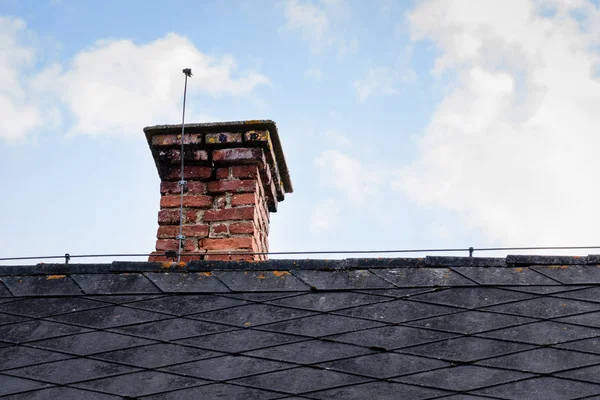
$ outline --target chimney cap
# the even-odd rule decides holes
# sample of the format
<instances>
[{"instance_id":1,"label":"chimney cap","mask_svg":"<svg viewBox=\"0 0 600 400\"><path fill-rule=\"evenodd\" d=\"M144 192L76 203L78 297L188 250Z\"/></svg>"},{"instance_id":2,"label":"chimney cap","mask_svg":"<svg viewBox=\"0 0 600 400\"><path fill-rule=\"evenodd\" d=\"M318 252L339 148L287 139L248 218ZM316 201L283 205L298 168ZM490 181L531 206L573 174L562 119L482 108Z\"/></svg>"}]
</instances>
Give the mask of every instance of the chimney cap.
<instances>
[{"instance_id":1,"label":"chimney cap","mask_svg":"<svg viewBox=\"0 0 600 400\"><path fill-rule=\"evenodd\" d=\"M205 133L228 132L241 132L253 130L267 129L271 140L283 186L286 193L292 193L293 189L290 177L278 132L275 122L271 120L247 120L243 121L216 122L196 123L186 123L185 128L187 133ZM144 130L148 143L151 146L153 136L163 134L173 134L181 132L181 124L171 124L169 125L158 125L145 127Z\"/></svg>"}]
</instances>

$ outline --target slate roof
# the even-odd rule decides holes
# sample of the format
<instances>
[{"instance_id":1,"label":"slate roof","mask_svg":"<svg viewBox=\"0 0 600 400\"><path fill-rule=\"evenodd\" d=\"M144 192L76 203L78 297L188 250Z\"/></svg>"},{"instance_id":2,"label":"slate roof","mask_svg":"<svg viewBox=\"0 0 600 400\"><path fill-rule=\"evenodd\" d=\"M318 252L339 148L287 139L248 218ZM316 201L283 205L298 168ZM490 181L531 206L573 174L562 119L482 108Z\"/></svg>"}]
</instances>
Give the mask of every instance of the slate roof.
<instances>
[{"instance_id":1,"label":"slate roof","mask_svg":"<svg viewBox=\"0 0 600 400\"><path fill-rule=\"evenodd\" d=\"M18 399L366 399L600 399L600 257L511 257L503 258L469 258L429 257L421 259L276 260L265 262L192 262L187 265L121 262L100 265L46 264L0 267L0 396Z\"/></svg>"}]
</instances>

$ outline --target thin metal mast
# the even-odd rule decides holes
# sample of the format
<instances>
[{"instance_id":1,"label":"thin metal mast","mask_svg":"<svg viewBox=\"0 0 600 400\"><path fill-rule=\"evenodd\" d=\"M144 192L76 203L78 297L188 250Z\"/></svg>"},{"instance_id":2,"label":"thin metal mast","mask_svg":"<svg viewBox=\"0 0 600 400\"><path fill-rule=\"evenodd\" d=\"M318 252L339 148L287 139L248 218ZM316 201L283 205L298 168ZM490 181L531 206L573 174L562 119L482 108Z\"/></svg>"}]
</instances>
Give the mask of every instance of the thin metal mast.
<instances>
[{"instance_id":1,"label":"thin metal mast","mask_svg":"<svg viewBox=\"0 0 600 400\"><path fill-rule=\"evenodd\" d=\"M185 111L186 103L187 83L188 77L192 77L192 72L190 68L187 68L182 71L185 76L183 103L182 121L181 144L180 158L181 164L181 179L178 183L180 190L180 214L179 235L177 236L178 242L178 253L177 251L178 262L180 262L185 240L185 236L183 234L183 211L184 193L187 187L187 182L184 175L184 146L185 124Z\"/></svg>"}]
</instances>

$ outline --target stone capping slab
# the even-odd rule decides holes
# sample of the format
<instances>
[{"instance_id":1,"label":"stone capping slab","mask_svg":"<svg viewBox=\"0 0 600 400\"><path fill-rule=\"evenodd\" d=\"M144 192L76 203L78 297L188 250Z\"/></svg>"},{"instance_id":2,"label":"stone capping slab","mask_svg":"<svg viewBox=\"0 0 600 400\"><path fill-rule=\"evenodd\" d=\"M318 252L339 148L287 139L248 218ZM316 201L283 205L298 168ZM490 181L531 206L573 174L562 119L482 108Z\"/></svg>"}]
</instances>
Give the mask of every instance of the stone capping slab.
<instances>
[{"instance_id":1,"label":"stone capping slab","mask_svg":"<svg viewBox=\"0 0 600 400\"><path fill-rule=\"evenodd\" d=\"M189 123L185 124L185 128L193 133L240 132L265 129L269 131L274 153L275 153L277 165L281 178L285 193L292 193L293 189L290 177L278 132L275 122L271 120L248 120L246 121L214 122L206 123ZM160 125L145 127L144 130L150 148L152 148L152 136L162 134L176 134L181 132L181 124L173 124L171 125Z\"/></svg>"}]
</instances>

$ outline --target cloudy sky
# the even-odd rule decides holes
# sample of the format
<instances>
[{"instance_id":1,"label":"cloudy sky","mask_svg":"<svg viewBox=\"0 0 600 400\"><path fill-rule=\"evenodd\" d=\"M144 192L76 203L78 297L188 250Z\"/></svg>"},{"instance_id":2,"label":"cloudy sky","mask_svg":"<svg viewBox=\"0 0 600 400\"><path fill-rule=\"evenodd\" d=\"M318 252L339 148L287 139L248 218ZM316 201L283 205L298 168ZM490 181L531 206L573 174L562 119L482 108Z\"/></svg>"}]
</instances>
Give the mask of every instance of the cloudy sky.
<instances>
[{"instance_id":1,"label":"cloudy sky","mask_svg":"<svg viewBox=\"0 0 600 400\"><path fill-rule=\"evenodd\" d=\"M184 68L191 67L195 76L189 81L188 122L271 119L277 122L295 190L272 216L271 251L356 250L509 246L599 245L600 202L600 3L590 0L431 0L415 1L271 0L137 1L0 0L0 257L58 254L138 253L154 250L160 183L142 131L143 126L179 122Z\"/></svg>"}]
</instances>

